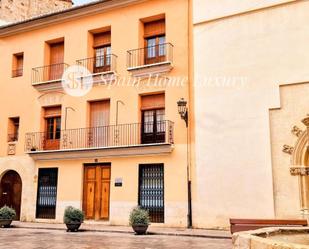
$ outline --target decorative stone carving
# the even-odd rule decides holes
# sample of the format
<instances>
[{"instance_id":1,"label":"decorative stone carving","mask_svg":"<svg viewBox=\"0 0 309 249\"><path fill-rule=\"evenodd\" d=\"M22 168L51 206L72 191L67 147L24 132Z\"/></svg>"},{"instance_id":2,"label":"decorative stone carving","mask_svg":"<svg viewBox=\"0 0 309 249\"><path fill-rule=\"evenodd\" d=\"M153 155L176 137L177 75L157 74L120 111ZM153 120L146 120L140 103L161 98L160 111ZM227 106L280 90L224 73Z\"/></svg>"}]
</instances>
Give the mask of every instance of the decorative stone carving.
<instances>
[{"instance_id":1,"label":"decorative stone carving","mask_svg":"<svg viewBox=\"0 0 309 249\"><path fill-rule=\"evenodd\" d=\"M61 92L48 92L43 94L38 97L38 100L41 106L61 105L63 101L65 94Z\"/></svg>"},{"instance_id":2,"label":"decorative stone carving","mask_svg":"<svg viewBox=\"0 0 309 249\"><path fill-rule=\"evenodd\" d=\"M291 175L296 176L298 175L303 176L308 176L309 174L309 167L291 167L290 170Z\"/></svg>"},{"instance_id":3,"label":"decorative stone carving","mask_svg":"<svg viewBox=\"0 0 309 249\"><path fill-rule=\"evenodd\" d=\"M294 125L291 131L292 133L293 134L298 137L300 137L301 136L303 132L300 128L295 125L295 127Z\"/></svg>"},{"instance_id":4,"label":"decorative stone carving","mask_svg":"<svg viewBox=\"0 0 309 249\"><path fill-rule=\"evenodd\" d=\"M16 143L8 143L8 155L15 155L16 153Z\"/></svg>"},{"instance_id":5,"label":"decorative stone carving","mask_svg":"<svg viewBox=\"0 0 309 249\"><path fill-rule=\"evenodd\" d=\"M302 120L302 124L303 122L305 126L308 127L309 127L309 116L307 113L307 117Z\"/></svg>"},{"instance_id":6,"label":"decorative stone carving","mask_svg":"<svg viewBox=\"0 0 309 249\"><path fill-rule=\"evenodd\" d=\"M294 149L294 147L287 145L283 145L283 147L282 151L286 153L291 155L293 153Z\"/></svg>"}]
</instances>

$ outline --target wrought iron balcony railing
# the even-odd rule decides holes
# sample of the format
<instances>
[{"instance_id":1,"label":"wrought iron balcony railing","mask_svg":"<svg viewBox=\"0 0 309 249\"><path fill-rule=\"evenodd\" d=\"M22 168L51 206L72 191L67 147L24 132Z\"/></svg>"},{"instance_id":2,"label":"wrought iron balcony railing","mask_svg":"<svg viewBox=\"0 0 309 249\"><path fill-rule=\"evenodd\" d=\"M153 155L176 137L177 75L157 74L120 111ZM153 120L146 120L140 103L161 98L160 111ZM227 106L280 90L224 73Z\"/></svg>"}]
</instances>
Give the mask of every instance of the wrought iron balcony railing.
<instances>
[{"instance_id":1,"label":"wrought iron balcony railing","mask_svg":"<svg viewBox=\"0 0 309 249\"><path fill-rule=\"evenodd\" d=\"M50 151L82 149L95 149L115 147L124 147L137 146L149 144L173 144L173 135L174 123L170 121L162 121L155 123L139 123L115 125L95 127L64 130L61 131L59 136L55 136L46 132L42 132L26 133L26 139L25 150L26 152L43 151Z\"/></svg>"},{"instance_id":2,"label":"wrought iron balcony railing","mask_svg":"<svg viewBox=\"0 0 309 249\"><path fill-rule=\"evenodd\" d=\"M46 82L53 81L61 80L63 73L69 66L68 64L64 63L58 63L60 64L45 65L47 66L37 67L32 69L32 84L42 83Z\"/></svg>"},{"instance_id":3,"label":"wrought iron balcony railing","mask_svg":"<svg viewBox=\"0 0 309 249\"><path fill-rule=\"evenodd\" d=\"M128 70L142 67L152 65L167 63L172 63L173 61L173 45L170 43L163 43L165 44L154 45L156 46L151 46L127 51L127 64Z\"/></svg>"},{"instance_id":4,"label":"wrought iron balcony railing","mask_svg":"<svg viewBox=\"0 0 309 249\"><path fill-rule=\"evenodd\" d=\"M76 61L78 65L80 65L86 68L93 74L97 74L109 72L115 72L116 70L116 68L117 56L113 54L110 54L106 55L94 57L82 59Z\"/></svg>"}]
</instances>

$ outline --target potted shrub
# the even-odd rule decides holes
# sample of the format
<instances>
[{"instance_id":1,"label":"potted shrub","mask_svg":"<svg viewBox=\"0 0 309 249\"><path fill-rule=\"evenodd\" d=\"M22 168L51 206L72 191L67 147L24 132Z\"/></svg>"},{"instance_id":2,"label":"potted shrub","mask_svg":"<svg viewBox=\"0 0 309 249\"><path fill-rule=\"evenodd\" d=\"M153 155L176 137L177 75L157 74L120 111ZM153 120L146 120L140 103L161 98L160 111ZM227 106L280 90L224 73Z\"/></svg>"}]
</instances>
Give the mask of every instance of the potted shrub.
<instances>
[{"instance_id":1,"label":"potted shrub","mask_svg":"<svg viewBox=\"0 0 309 249\"><path fill-rule=\"evenodd\" d=\"M139 207L136 207L131 211L129 220L130 224L137 235L142 235L146 234L146 232L150 223L150 221L149 212Z\"/></svg>"},{"instance_id":2,"label":"potted shrub","mask_svg":"<svg viewBox=\"0 0 309 249\"><path fill-rule=\"evenodd\" d=\"M16 213L15 210L7 206L5 206L0 209L0 227L4 227L6 228L10 227L11 224L13 219L16 217Z\"/></svg>"},{"instance_id":3,"label":"potted shrub","mask_svg":"<svg viewBox=\"0 0 309 249\"><path fill-rule=\"evenodd\" d=\"M66 224L67 228L67 232L71 231L72 232L77 232L84 220L84 213L80 210L71 206L70 206L66 208L64 214L64 223Z\"/></svg>"}]
</instances>

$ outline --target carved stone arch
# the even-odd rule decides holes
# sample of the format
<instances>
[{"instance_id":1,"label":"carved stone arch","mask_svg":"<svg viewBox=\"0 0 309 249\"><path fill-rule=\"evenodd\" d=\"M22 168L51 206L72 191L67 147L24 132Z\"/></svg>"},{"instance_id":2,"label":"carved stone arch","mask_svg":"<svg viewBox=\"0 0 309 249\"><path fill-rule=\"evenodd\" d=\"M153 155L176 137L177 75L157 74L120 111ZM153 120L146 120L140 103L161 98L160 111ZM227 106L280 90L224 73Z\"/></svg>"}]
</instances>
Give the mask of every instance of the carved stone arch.
<instances>
[{"instance_id":1,"label":"carved stone arch","mask_svg":"<svg viewBox=\"0 0 309 249\"><path fill-rule=\"evenodd\" d=\"M309 117L307 117L301 121L307 126L305 131L301 132L295 145L293 151L291 155L291 164L290 171L291 175L298 176L299 182L300 202L301 208L301 212L304 216L309 214L309 161L308 163L309 157L308 148L309 142L308 137L309 139Z\"/></svg>"},{"instance_id":2,"label":"carved stone arch","mask_svg":"<svg viewBox=\"0 0 309 249\"><path fill-rule=\"evenodd\" d=\"M308 156L307 149L308 139L308 135L307 131L304 131L300 136L297 141L294 147L294 149L291 156L291 166L304 166L308 164Z\"/></svg>"}]
</instances>

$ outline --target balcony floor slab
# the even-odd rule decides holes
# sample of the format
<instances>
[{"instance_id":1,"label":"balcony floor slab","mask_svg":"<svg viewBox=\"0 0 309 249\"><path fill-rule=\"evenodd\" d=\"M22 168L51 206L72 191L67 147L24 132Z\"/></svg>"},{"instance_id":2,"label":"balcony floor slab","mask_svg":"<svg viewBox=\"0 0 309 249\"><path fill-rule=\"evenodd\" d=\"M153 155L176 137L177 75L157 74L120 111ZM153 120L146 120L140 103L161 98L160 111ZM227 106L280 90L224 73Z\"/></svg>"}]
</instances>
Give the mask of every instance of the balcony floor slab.
<instances>
[{"instance_id":1,"label":"balcony floor slab","mask_svg":"<svg viewBox=\"0 0 309 249\"><path fill-rule=\"evenodd\" d=\"M58 160L81 159L97 158L112 157L124 157L141 156L169 154L173 151L174 145L166 143L159 144L146 144L133 146L123 147L112 147L92 148L78 149L58 150L36 151L32 151L26 152L35 160Z\"/></svg>"}]
</instances>

